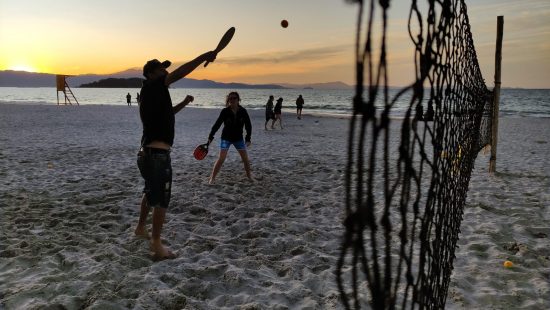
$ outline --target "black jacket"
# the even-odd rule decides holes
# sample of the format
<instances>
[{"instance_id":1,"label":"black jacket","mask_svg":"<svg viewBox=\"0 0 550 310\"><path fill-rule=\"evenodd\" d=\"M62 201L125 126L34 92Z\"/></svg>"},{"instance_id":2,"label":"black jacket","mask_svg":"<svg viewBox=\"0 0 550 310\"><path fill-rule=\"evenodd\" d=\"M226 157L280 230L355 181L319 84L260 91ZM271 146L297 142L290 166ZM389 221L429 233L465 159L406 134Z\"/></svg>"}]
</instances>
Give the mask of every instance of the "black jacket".
<instances>
[{"instance_id":1,"label":"black jacket","mask_svg":"<svg viewBox=\"0 0 550 310\"><path fill-rule=\"evenodd\" d=\"M209 137L211 139L213 139L215 134L220 127L223 122L224 125L224 129L223 127L221 138L228 141L233 142L239 141L243 139L243 127L245 128L246 134L245 141L250 142L252 126L249 116L245 108L240 106L236 114L232 111L230 107L224 108L221 112L218 118L212 128Z\"/></svg>"}]
</instances>

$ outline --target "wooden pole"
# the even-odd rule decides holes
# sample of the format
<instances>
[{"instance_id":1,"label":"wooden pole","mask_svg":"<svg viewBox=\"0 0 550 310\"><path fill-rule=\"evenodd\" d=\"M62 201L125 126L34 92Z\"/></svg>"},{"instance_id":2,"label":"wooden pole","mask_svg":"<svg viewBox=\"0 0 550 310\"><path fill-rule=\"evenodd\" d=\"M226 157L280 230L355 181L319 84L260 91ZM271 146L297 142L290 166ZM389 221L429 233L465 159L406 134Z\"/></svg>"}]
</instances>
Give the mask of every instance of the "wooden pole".
<instances>
[{"instance_id":1,"label":"wooden pole","mask_svg":"<svg viewBox=\"0 0 550 310\"><path fill-rule=\"evenodd\" d=\"M504 18L503 16L497 16L497 37L496 41L495 64L495 74L494 78L495 80L494 84L495 84L493 92L493 103L492 126L491 151L489 170L490 174L496 172L496 160L497 148L498 132L499 110L499 106L501 83L501 73L502 51L503 30Z\"/></svg>"}]
</instances>

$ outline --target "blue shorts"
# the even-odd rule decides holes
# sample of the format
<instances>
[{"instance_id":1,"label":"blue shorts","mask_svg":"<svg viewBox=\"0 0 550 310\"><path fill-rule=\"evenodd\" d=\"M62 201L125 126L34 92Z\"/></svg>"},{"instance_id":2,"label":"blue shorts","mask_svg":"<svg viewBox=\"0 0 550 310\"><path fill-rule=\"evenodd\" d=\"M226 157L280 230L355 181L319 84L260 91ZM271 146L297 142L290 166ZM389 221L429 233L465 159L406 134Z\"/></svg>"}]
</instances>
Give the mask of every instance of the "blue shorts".
<instances>
[{"instance_id":1,"label":"blue shorts","mask_svg":"<svg viewBox=\"0 0 550 310\"><path fill-rule=\"evenodd\" d=\"M169 151L150 148L146 148L138 153L137 163L141 174L145 182L143 192L146 196L149 207L156 207L167 208L169 204L171 195L172 173L171 160Z\"/></svg>"},{"instance_id":2,"label":"blue shorts","mask_svg":"<svg viewBox=\"0 0 550 310\"><path fill-rule=\"evenodd\" d=\"M237 150L246 150L246 145L244 140L241 140L233 142L227 140L221 139L220 146L221 149L224 150L228 150L231 145L234 145Z\"/></svg>"}]
</instances>

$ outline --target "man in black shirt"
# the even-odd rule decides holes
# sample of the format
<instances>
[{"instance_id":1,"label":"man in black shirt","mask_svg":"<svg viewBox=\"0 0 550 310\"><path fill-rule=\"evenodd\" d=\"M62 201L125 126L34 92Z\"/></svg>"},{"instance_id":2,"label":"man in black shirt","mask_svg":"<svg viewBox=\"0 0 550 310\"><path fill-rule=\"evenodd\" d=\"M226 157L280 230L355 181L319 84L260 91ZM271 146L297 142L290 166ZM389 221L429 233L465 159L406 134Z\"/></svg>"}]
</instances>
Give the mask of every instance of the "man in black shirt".
<instances>
[{"instance_id":1,"label":"man in black shirt","mask_svg":"<svg viewBox=\"0 0 550 310\"><path fill-rule=\"evenodd\" d=\"M185 107L188 103L193 101L193 97L188 95L184 100L173 107L168 86L189 74L203 62L213 62L216 57L216 52L210 51L201 55L170 73L166 69L171 65L170 61L161 62L156 59L148 61L143 68L143 75L147 78L144 82L140 94L140 116L143 126L143 133L141 141L141 148L138 154L138 166L141 174L145 181L144 193L141 203L140 217L135 231L136 235L149 238L145 224L150 208L153 208L153 219L151 245L154 260L158 260L175 258L177 256L162 244L160 236L171 194L172 173L170 153L170 149L174 140L174 132L175 114Z\"/></svg>"}]
</instances>

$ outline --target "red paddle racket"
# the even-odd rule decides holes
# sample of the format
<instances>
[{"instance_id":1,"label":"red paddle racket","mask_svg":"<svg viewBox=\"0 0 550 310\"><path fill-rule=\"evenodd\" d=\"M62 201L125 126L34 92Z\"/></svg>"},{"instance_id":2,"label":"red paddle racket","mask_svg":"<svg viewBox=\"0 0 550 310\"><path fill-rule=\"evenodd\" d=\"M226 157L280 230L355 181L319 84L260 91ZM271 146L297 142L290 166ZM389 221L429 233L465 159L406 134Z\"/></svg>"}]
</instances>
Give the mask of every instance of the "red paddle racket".
<instances>
[{"instance_id":1,"label":"red paddle racket","mask_svg":"<svg viewBox=\"0 0 550 310\"><path fill-rule=\"evenodd\" d=\"M197 146L194 151L193 154L196 160L203 160L207 155L208 153L209 141L208 143L202 144Z\"/></svg>"}]
</instances>

